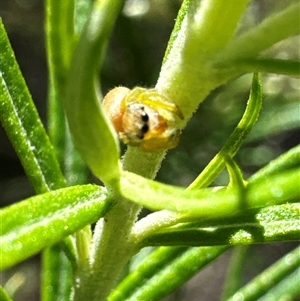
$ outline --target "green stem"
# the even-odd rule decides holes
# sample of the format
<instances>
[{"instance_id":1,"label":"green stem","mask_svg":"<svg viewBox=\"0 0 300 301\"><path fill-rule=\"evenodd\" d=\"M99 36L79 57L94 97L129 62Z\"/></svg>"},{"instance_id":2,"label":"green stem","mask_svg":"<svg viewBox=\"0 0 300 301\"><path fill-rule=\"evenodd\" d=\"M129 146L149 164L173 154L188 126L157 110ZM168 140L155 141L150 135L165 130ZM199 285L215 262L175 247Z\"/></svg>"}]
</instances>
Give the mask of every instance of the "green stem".
<instances>
[{"instance_id":1,"label":"green stem","mask_svg":"<svg viewBox=\"0 0 300 301\"><path fill-rule=\"evenodd\" d=\"M129 241L128 237L140 208L139 206L130 204L129 201L118 199L115 205L103 219L99 221L96 227L94 236L93 247L91 254L92 263L91 264L91 269L87 273L83 279L83 281L81 289L76 291L75 300L106 300L106 298L117 281L122 271L129 260L137 251L136 246Z\"/></svg>"},{"instance_id":2,"label":"green stem","mask_svg":"<svg viewBox=\"0 0 300 301\"><path fill-rule=\"evenodd\" d=\"M123 161L123 169L129 171L147 178L154 179L160 167L162 161L166 155L166 151L156 152L144 152L136 147L128 147L127 151L124 156Z\"/></svg>"},{"instance_id":3,"label":"green stem","mask_svg":"<svg viewBox=\"0 0 300 301\"><path fill-rule=\"evenodd\" d=\"M210 64L214 56L223 48L234 33L238 22L245 9L248 0L232 0L228 1L216 0L206 0L202 1L185 1L181 9L185 12L185 16L181 13L173 32L171 40L167 50L166 58L162 67L156 87L159 91L174 101L179 107L186 119L181 122L180 127L184 127L187 122L200 103L201 103L211 90L225 82L214 76Z\"/></svg>"},{"instance_id":4,"label":"green stem","mask_svg":"<svg viewBox=\"0 0 300 301\"><path fill-rule=\"evenodd\" d=\"M190 1L190 3L187 15L187 21L189 29L186 33L186 40L185 49L189 63L191 63L199 60L199 55L204 58L212 57L222 49L223 49L228 42L233 36L235 32L237 24L247 5L250 0L230 0L225 2L221 0L205 0L201 1ZM213 34L217 33L217 37Z\"/></svg>"}]
</instances>

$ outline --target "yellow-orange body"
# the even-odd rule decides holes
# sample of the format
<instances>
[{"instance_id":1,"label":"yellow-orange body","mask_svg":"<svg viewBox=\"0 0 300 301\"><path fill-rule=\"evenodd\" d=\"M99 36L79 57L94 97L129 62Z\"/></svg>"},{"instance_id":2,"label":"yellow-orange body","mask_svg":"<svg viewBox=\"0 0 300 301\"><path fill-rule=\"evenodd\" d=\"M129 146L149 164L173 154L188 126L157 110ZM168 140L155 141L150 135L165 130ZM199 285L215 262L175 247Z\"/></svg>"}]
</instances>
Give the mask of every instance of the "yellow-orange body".
<instances>
[{"instance_id":1,"label":"yellow-orange body","mask_svg":"<svg viewBox=\"0 0 300 301\"><path fill-rule=\"evenodd\" d=\"M121 140L128 145L140 147L144 151L152 152L174 148L179 142L180 131L177 127L177 118L184 119L177 105L153 89L146 89L138 87L131 90L124 87L119 87L110 91L105 97L103 101L103 107L114 126Z\"/></svg>"}]
</instances>

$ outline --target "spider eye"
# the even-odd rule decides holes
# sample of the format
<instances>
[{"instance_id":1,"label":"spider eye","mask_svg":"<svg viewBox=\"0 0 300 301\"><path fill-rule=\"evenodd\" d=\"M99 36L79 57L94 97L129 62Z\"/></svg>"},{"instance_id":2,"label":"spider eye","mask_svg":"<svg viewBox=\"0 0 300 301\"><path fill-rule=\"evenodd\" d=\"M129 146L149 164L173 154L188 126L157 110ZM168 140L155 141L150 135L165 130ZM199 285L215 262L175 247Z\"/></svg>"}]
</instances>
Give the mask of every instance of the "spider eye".
<instances>
[{"instance_id":1,"label":"spider eye","mask_svg":"<svg viewBox=\"0 0 300 301\"><path fill-rule=\"evenodd\" d=\"M141 115L142 121L147 122L149 121L149 115L145 112L144 111Z\"/></svg>"},{"instance_id":2,"label":"spider eye","mask_svg":"<svg viewBox=\"0 0 300 301\"><path fill-rule=\"evenodd\" d=\"M141 130L144 134L148 132L149 128L150 127L146 124L144 124L141 129Z\"/></svg>"}]
</instances>

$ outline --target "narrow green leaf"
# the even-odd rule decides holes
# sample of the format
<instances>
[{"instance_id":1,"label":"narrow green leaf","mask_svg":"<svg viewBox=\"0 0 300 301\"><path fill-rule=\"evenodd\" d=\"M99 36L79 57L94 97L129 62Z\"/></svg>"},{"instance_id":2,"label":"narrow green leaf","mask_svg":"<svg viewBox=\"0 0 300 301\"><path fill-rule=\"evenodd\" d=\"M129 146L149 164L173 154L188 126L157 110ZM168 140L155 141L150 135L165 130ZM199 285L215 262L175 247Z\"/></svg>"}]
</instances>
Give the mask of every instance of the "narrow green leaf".
<instances>
[{"instance_id":1,"label":"narrow green leaf","mask_svg":"<svg viewBox=\"0 0 300 301\"><path fill-rule=\"evenodd\" d=\"M256 216L257 220L265 230L264 236L280 241L286 234L291 236L291 240L299 240L300 236L299 233L300 229L299 225L300 221L299 219L300 205L299 203L293 203L291 204L286 204L278 206L272 206L260 209ZM299 201L299 195L297 201Z\"/></svg>"},{"instance_id":2,"label":"narrow green leaf","mask_svg":"<svg viewBox=\"0 0 300 301\"><path fill-rule=\"evenodd\" d=\"M99 88L97 84L97 76L107 43L109 36L122 3L123 2L119 0L113 1L95 1L94 7L80 39L79 43L74 55L71 68L68 79L66 98L64 104L71 133L76 147L95 175L99 177L104 182L108 183L119 177L119 157L118 138L112 126L105 116L100 104L100 97Z\"/></svg>"},{"instance_id":3,"label":"narrow green leaf","mask_svg":"<svg viewBox=\"0 0 300 301\"><path fill-rule=\"evenodd\" d=\"M203 246L226 245L251 244L284 241L298 241L300 236L300 222L299 218L300 206L299 202L294 204L288 204L277 206L272 206L261 209L258 213L248 212L246 218L242 215L228 221L224 224L220 225L219 220L207 222L205 226L197 226L192 224L190 226L182 224L181 227L168 228L160 230L146 238L140 243L144 246Z\"/></svg>"},{"instance_id":4,"label":"narrow green leaf","mask_svg":"<svg viewBox=\"0 0 300 301\"><path fill-rule=\"evenodd\" d=\"M67 75L70 66L75 44L74 21L74 13L75 5L74 0L57 1L47 0L46 5L46 37L48 65L50 78L56 89L59 95L63 95L65 88Z\"/></svg>"},{"instance_id":5,"label":"narrow green leaf","mask_svg":"<svg viewBox=\"0 0 300 301\"><path fill-rule=\"evenodd\" d=\"M186 190L182 188L164 184L153 181L128 172L123 172L119 185L119 193L124 197L132 201L152 210L161 210L165 209L179 213L187 218L210 218L219 217L236 214L240 211L253 208L257 208L289 202L294 202L298 200L300 192L297 185L300 175L300 170L296 168L274 176L249 182L242 197L238 189L222 188L210 188L202 189L198 191Z\"/></svg>"},{"instance_id":6,"label":"narrow green leaf","mask_svg":"<svg viewBox=\"0 0 300 301\"><path fill-rule=\"evenodd\" d=\"M246 193L246 201L249 206L253 208L265 207L271 205L282 204L286 202L298 202L300 195L299 184L300 172L300 168L297 167L292 169L275 174L266 178L258 178L254 180L249 180Z\"/></svg>"},{"instance_id":7,"label":"narrow green leaf","mask_svg":"<svg viewBox=\"0 0 300 301\"><path fill-rule=\"evenodd\" d=\"M70 300L71 292L73 284L72 272L72 268L71 263L65 255L65 253L63 252L60 244L57 244L46 249L43 253L43 259L42 282L44 286L42 292L42 300L45 301L54 301L52 300L68 301Z\"/></svg>"},{"instance_id":8,"label":"narrow green leaf","mask_svg":"<svg viewBox=\"0 0 300 301\"><path fill-rule=\"evenodd\" d=\"M120 294L114 294L107 300L112 301L118 301L125 300L129 301L140 300L150 300L154 301L159 300L181 285L197 273L200 269L204 267L224 252L228 247L208 247L206 248L190 248L184 252L180 252L175 258L169 258L167 255L168 252L172 252L172 248L161 248L149 255L132 274L129 275L116 289ZM159 256L162 251L166 253L166 257L161 258ZM134 275L139 275L143 280L142 282L138 282L138 276L136 279ZM125 289L126 296L123 298L122 293L122 289ZM128 297L129 291L131 296Z\"/></svg>"},{"instance_id":9,"label":"narrow green leaf","mask_svg":"<svg viewBox=\"0 0 300 301\"><path fill-rule=\"evenodd\" d=\"M65 114L63 108L62 100L65 96L66 80L74 50L76 41L75 31L74 27L81 16L81 13L75 12L75 8L82 6L75 0L57 1L47 0L45 5L46 25L46 35L47 57L49 73L48 98L48 123L49 135L55 149L61 167L65 176L68 185L82 184L86 183L87 169L85 164L77 152L74 148L66 122ZM57 244L50 247L43 252L42 268L43 278L42 276L41 295L43 301L70 301L73 282L73 277L77 267L75 262L79 255L75 247L75 243L71 237L67 237L62 244ZM66 260L66 254L70 261ZM89 225L84 228L90 229ZM70 268L73 263L73 270Z\"/></svg>"},{"instance_id":10,"label":"narrow green leaf","mask_svg":"<svg viewBox=\"0 0 300 301\"><path fill-rule=\"evenodd\" d=\"M270 289L265 295L261 297L258 301L267 301L271 299L269 298L273 298L273 300L296 300L299 298L300 294L300 288L299 281L300 269L298 266L298 268L294 270L291 274L287 276L280 282L275 286Z\"/></svg>"},{"instance_id":11,"label":"narrow green leaf","mask_svg":"<svg viewBox=\"0 0 300 301\"><path fill-rule=\"evenodd\" d=\"M225 282L223 286L223 290L221 300L224 301L226 300L241 286L245 260L248 253L249 247L245 246L236 246L232 251L230 260L229 265L227 269L225 280Z\"/></svg>"},{"instance_id":12,"label":"narrow green leaf","mask_svg":"<svg viewBox=\"0 0 300 301\"><path fill-rule=\"evenodd\" d=\"M141 262L133 272L126 276L122 282L116 287L108 298L108 301L117 301L126 300L137 290L144 285L150 279L167 267L170 264L179 256L185 252L188 249L184 247L176 247L172 248L162 247L156 250L146 257L146 259Z\"/></svg>"},{"instance_id":13,"label":"narrow green leaf","mask_svg":"<svg viewBox=\"0 0 300 301\"><path fill-rule=\"evenodd\" d=\"M169 260L167 254L174 249L171 247L162 247L152 253L134 272L124 279L111 296L109 301L126 300L143 300L143 298L154 300L159 300L163 296L180 285L180 281L177 283L168 277L183 278L182 283L191 277L193 273L189 274L186 278L186 275L180 276L185 271L190 271L195 267L195 263L201 267L208 263L206 261L210 256L214 259L216 258L212 254L219 251L219 255L227 249L224 247L218 248L214 247L194 248L189 249L183 254L174 255L179 259L170 258ZM266 222L267 219L275 220L276 218L285 218L291 222L290 226L298 230L298 238L299 236L299 226L295 225L295 221L298 221L299 204L287 204L289 205L276 206L262 209L256 216L258 221ZM160 267L164 267L160 273L152 266L159 265ZM165 256L161 256L159 250L163 249L166 254ZM158 284L164 282L164 292L161 292L162 288ZM152 262L156 255L159 258L157 262ZM195 256L194 252L201 252L201 255ZM176 265L180 268L176 274ZM272 228L279 226L275 223ZM152 275L151 270L156 270ZM176 262L175 267L171 264ZM202 241L206 241L204 237ZM282 229L284 232L285 228ZM286 206L286 208L281 207Z\"/></svg>"},{"instance_id":14,"label":"narrow green leaf","mask_svg":"<svg viewBox=\"0 0 300 301\"><path fill-rule=\"evenodd\" d=\"M30 198L26 200L5 208L0 211L0 218L2 227L0 240L2 260L1 263L1 269L7 268L37 253L43 249L63 239L69 235L89 224L93 223L106 213L110 205L110 201L105 190L95 185L86 185L84 186L76 186L53 191Z\"/></svg>"},{"instance_id":15,"label":"narrow green leaf","mask_svg":"<svg viewBox=\"0 0 300 301\"><path fill-rule=\"evenodd\" d=\"M271 47L276 43L289 37L298 35L300 31L299 24L299 18L300 6L299 2L296 1L284 9L268 17L255 27L250 29L246 32L229 42L226 47L219 55L216 61L217 64L221 64L225 62L226 65L231 61L237 61L246 58L256 57L261 52Z\"/></svg>"},{"instance_id":16,"label":"narrow green leaf","mask_svg":"<svg viewBox=\"0 0 300 301\"><path fill-rule=\"evenodd\" d=\"M300 262L300 246L291 252L287 254L262 273L255 278L245 286L236 292L228 301L233 301L238 299L236 298L242 298L248 301L256 300L267 292L271 288L281 281L285 279L290 273L297 270L299 266ZM292 277L299 280L296 274ZM273 300L281 300L276 298ZM297 287L299 287L299 281L298 283Z\"/></svg>"},{"instance_id":17,"label":"narrow green leaf","mask_svg":"<svg viewBox=\"0 0 300 301\"><path fill-rule=\"evenodd\" d=\"M249 178L249 181L255 181L261 179L265 179L269 177L270 176L278 174L287 170L296 168L300 166L300 145L298 145L288 151L267 164L266 166L261 169L256 173Z\"/></svg>"},{"instance_id":18,"label":"narrow green leaf","mask_svg":"<svg viewBox=\"0 0 300 301\"><path fill-rule=\"evenodd\" d=\"M251 90L246 109L240 121L235 129L230 136L225 144L220 151L210 162L201 173L193 182L189 187L189 189L197 189L207 187L220 173L224 169L225 165L225 160L224 156L234 157L240 148L242 144L245 140L257 120L262 107L262 89L258 75L254 73Z\"/></svg>"},{"instance_id":19,"label":"narrow green leaf","mask_svg":"<svg viewBox=\"0 0 300 301\"><path fill-rule=\"evenodd\" d=\"M66 81L75 47L76 38L74 30L74 14L75 6L81 7L82 4L74 3L74 0L60 1L47 0L46 5L46 38L47 54L49 74L49 81L48 102L49 106L48 115L49 135L55 149L68 184L71 185L86 183L86 166L77 152L74 148L66 122L65 114L63 108L62 101L65 96L66 85ZM84 18L77 11L75 20ZM85 13L84 9L82 13Z\"/></svg>"},{"instance_id":20,"label":"narrow green leaf","mask_svg":"<svg viewBox=\"0 0 300 301\"><path fill-rule=\"evenodd\" d=\"M248 59L238 60L230 63L230 65L226 68L234 68L241 72L264 72L271 73L288 75L293 76L300 76L300 61L295 61L289 60L266 58L261 59L255 58L246 58Z\"/></svg>"},{"instance_id":21,"label":"narrow green leaf","mask_svg":"<svg viewBox=\"0 0 300 301\"><path fill-rule=\"evenodd\" d=\"M53 148L50 142L33 103L25 82L19 69L2 23L0 25L0 92L1 96L0 105L0 119L6 131L8 136L16 151L21 161L26 173L36 192L40 193L65 186L65 182L56 159Z\"/></svg>"},{"instance_id":22,"label":"narrow green leaf","mask_svg":"<svg viewBox=\"0 0 300 301\"><path fill-rule=\"evenodd\" d=\"M52 144L55 149L56 155L62 169L64 168L65 153L66 143L65 138L66 140L66 131L67 131L65 114L62 105L60 95L54 85L53 81L49 78L48 93L48 131L50 139Z\"/></svg>"}]
</instances>

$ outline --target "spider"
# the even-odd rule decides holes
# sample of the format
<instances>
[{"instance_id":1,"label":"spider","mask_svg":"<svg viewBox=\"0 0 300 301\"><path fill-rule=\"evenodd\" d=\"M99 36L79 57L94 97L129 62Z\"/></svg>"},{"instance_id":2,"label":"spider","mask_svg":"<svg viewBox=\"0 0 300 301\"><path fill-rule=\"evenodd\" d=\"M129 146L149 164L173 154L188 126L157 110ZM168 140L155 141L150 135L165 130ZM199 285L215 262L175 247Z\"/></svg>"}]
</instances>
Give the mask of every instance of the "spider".
<instances>
[{"instance_id":1,"label":"spider","mask_svg":"<svg viewBox=\"0 0 300 301\"><path fill-rule=\"evenodd\" d=\"M137 87L131 90L124 87L117 87L110 91L105 97L103 101L103 108L112 122L119 137L125 144L132 146L140 147L143 151L150 152L159 151L169 149L176 147L179 141L180 131L177 126L176 118L183 119L183 115L175 103L153 89L148 89Z\"/></svg>"}]
</instances>

